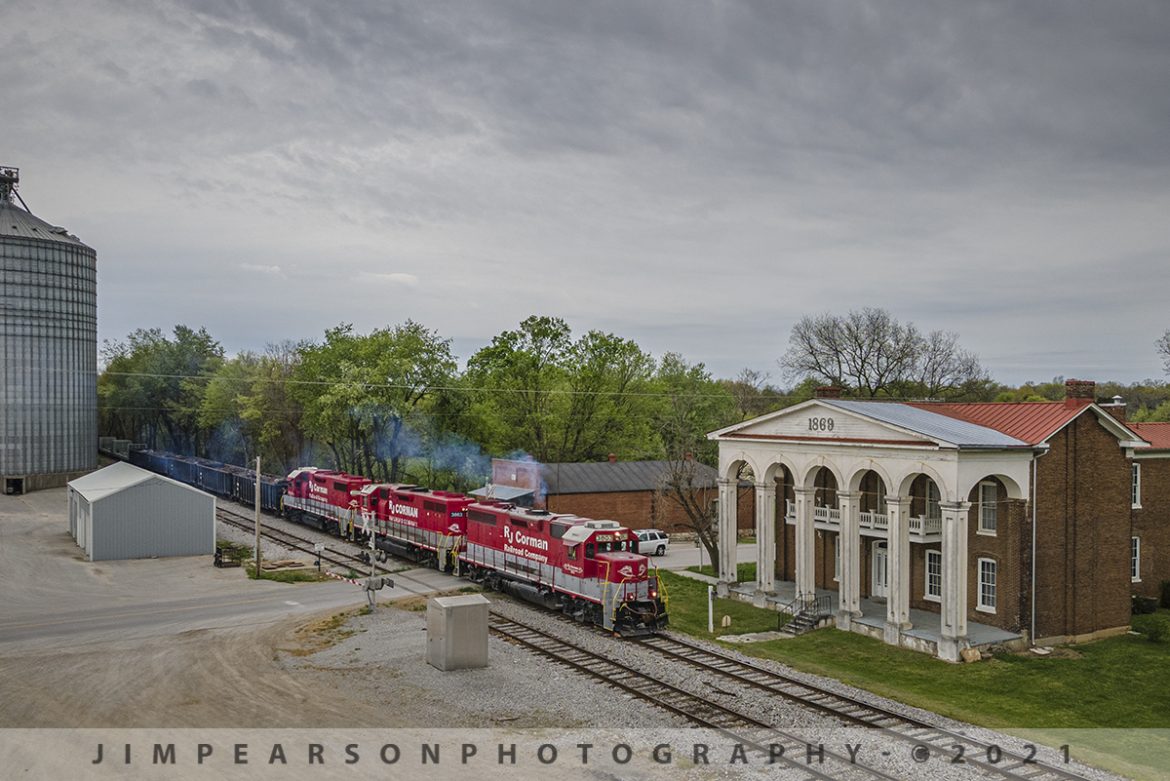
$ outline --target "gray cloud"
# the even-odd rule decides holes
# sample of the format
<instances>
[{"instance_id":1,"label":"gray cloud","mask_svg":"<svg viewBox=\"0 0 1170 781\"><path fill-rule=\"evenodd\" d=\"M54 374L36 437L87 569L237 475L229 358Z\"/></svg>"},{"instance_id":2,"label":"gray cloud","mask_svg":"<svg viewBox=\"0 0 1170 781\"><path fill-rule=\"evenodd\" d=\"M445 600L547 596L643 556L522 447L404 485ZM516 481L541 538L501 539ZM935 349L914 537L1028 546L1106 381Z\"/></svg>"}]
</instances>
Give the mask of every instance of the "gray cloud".
<instances>
[{"instance_id":1,"label":"gray cloud","mask_svg":"<svg viewBox=\"0 0 1170 781\"><path fill-rule=\"evenodd\" d=\"M1166 326L1170 143L1170 8L1163 3L963 2L928 8L919 3L394 3L370 0L337 6L270 2L73 3L14 0L0 9L0 92L5 102L4 163L23 166L25 199L46 218L66 225L99 250L102 336L176 320L206 325L230 347L256 347L270 339L311 336L343 319L367 328L412 316L472 347L535 311L566 316L576 328L614 329L657 351L676 350L729 376L745 365L772 371L791 323L804 313L877 304L929 328L952 328L1007 382L1089 371L1126 380L1161 375L1151 342Z\"/></svg>"}]
</instances>

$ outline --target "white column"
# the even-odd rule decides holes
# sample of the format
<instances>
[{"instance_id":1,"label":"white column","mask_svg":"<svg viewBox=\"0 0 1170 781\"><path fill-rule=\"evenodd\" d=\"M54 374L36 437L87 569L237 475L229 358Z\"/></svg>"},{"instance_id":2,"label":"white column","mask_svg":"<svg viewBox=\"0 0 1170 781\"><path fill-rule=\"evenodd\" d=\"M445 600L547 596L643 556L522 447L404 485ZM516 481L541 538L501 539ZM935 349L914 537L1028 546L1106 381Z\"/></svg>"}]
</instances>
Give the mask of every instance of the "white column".
<instances>
[{"instance_id":1,"label":"white column","mask_svg":"<svg viewBox=\"0 0 1170 781\"><path fill-rule=\"evenodd\" d=\"M770 595L775 593L776 525L776 485L774 481L769 483L763 483L755 485L755 514L757 549L757 595Z\"/></svg>"},{"instance_id":2,"label":"white column","mask_svg":"<svg viewBox=\"0 0 1170 781\"><path fill-rule=\"evenodd\" d=\"M887 552L888 590L887 601L887 619L883 636L887 643L897 645L904 630L911 628L909 609L910 551L909 536L909 517L910 499L906 497L887 497L888 527Z\"/></svg>"},{"instance_id":3,"label":"white column","mask_svg":"<svg viewBox=\"0 0 1170 781\"><path fill-rule=\"evenodd\" d=\"M859 529L860 495L856 493L837 492L841 517L841 526L838 541L840 548L841 573L838 585L838 599L837 626L848 631L854 618L860 617L860 534Z\"/></svg>"},{"instance_id":4,"label":"white column","mask_svg":"<svg viewBox=\"0 0 1170 781\"><path fill-rule=\"evenodd\" d=\"M736 582L736 548L738 540L737 529L737 486L735 481L724 479L718 480L719 496L718 540L719 548L718 583L717 587L721 596L727 596L729 585Z\"/></svg>"},{"instance_id":5,"label":"white column","mask_svg":"<svg viewBox=\"0 0 1170 781\"><path fill-rule=\"evenodd\" d=\"M961 660L960 652L967 647L968 557L968 513L971 506L969 502L945 502L940 504L942 519L942 580L941 637L938 647L938 656L944 660L956 662Z\"/></svg>"},{"instance_id":6,"label":"white column","mask_svg":"<svg viewBox=\"0 0 1170 781\"><path fill-rule=\"evenodd\" d=\"M795 530L795 562L796 566L795 579L796 595L811 597L815 595L815 537L814 514L814 489L795 488L796 517Z\"/></svg>"}]
</instances>

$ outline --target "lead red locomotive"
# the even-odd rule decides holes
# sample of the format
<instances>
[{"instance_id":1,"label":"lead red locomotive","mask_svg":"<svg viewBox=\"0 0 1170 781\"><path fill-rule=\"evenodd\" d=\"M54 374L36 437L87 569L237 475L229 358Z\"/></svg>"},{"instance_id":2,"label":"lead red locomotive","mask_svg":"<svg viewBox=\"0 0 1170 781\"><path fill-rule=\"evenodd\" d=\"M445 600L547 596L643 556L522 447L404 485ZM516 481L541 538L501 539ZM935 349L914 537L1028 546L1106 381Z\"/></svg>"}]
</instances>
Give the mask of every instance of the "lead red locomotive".
<instances>
[{"instance_id":1,"label":"lead red locomotive","mask_svg":"<svg viewBox=\"0 0 1170 781\"><path fill-rule=\"evenodd\" d=\"M289 475L281 513L286 517L351 539L372 542L374 549L433 566L627 636L653 632L667 625L667 611L657 576L647 557L637 554L633 531L614 522L521 508L498 502L477 502L461 494L402 484L375 484L363 477L308 467L295 470Z\"/></svg>"}]
</instances>

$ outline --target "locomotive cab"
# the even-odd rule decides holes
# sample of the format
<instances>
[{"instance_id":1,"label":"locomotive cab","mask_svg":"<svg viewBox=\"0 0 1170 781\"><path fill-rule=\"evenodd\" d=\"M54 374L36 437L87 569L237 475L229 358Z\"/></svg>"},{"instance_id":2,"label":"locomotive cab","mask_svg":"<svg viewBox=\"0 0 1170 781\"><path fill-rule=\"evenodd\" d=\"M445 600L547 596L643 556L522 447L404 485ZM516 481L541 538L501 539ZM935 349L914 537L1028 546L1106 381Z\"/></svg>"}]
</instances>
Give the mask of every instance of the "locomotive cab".
<instances>
[{"instance_id":1,"label":"locomotive cab","mask_svg":"<svg viewBox=\"0 0 1170 781\"><path fill-rule=\"evenodd\" d=\"M666 605L660 591L657 575L647 557L633 552L633 532L613 521L582 520L564 534L564 540L573 543L574 553L570 558L579 558L584 560L583 570L591 574L601 585L602 625L625 637L648 634L665 627L667 623Z\"/></svg>"}]
</instances>

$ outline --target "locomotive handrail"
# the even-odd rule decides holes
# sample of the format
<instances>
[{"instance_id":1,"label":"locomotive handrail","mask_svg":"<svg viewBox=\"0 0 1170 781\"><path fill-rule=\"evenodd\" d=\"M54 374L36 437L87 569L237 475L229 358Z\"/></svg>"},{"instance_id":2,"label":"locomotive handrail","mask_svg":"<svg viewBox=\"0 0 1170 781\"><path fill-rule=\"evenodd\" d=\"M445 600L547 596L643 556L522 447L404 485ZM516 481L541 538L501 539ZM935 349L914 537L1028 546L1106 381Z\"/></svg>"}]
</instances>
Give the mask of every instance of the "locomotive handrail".
<instances>
[{"instance_id":1,"label":"locomotive handrail","mask_svg":"<svg viewBox=\"0 0 1170 781\"><path fill-rule=\"evenodd\" d=\"M661 577L659 572L659 568L657 565L653 565L658 594L661 600L664 610L669 611L669 595L665 583Z\"/></svg>"}]
</instances>

